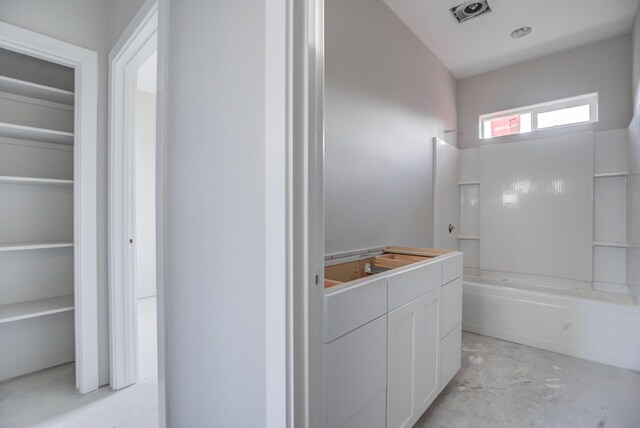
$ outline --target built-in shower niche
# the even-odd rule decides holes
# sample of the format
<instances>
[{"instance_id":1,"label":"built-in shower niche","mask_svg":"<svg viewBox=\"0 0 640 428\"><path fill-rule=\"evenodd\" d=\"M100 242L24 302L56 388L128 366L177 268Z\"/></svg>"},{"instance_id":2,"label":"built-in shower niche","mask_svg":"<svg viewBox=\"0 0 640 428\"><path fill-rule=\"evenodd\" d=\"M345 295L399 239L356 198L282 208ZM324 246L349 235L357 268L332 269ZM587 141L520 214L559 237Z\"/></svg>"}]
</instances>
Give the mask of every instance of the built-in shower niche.
<instances>
[{"instance_id":1,"label":"built-in shower niche","mask_svg":"<svg viewBox=\"0 0 640 428\"><path fill-rule=\"evenodd\" d=\"M464 264L465 272L469 274L476 275L480 275L480 241L481 237L480 226L480 199L481 195L480 176L481 169L480 156L480 148L460 150L460 179L459 183L460 191L460 231L458 235L459 245L460 251L464 252Z\"/></svg>"},{"instance_id":2,"label":"built-in shower niche","mask_svg":"<svg viewBox=\"0 0 640 428\"><path fill-rule=\"evenodd\" d=\"M626 264L628 247L627 238L627 195L628 173L627 157L628 133L626 129L596 133L595 137L594 196L594 245L593 290L625 294L629 293Z\"/></svg>"},{"instance_id":3,"label":"built-in shower niche","mask_svg":"<svg viewBox=\"0 0 640 428\"><path fill-rule=\"evenodd\" d=\"M628 183L627 152L628 131L624 129L594 133L590 132L514 143L488 143L478 148L460 150L460 214L459 247L464 253L465 275L506 282L539 284L549 291L557 290L561 293L574 292L581 296L630 303L634 302L627 284L627 187Z\"/></svg>"}]
</instances>

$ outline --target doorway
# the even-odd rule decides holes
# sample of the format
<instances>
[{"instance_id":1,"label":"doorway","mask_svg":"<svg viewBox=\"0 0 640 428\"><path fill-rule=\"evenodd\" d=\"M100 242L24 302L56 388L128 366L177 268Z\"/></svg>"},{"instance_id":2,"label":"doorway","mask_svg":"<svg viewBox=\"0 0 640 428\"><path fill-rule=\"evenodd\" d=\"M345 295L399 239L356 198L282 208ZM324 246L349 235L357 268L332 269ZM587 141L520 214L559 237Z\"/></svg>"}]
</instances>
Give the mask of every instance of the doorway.
<instances>
[{"instance_id":1,"label":"doorway","mask_svg":"<svg viewBox=\"0 0 640 428\"><path fill-rule=\"evenodd\" d=\"M0 319L3 355L0 359L0 379L7 379L36 371L75 359L75 387L82 394L96 390L99 385L99 346L97 240L97 217L96 188L98 58L96 52L0 21L0 48L4 52L0 74L3 96L0 136L3 145L1 180L3 184L2 252L3 282L0 286L0 304L3 310Z\"/></svg>"},{"instance_id":2,"label":"doorway","mask_svg":"<svg viewBox=\"0 0 640 428\"><path fill-rule=\"evenodd\" d=\"M132 182L128 185L134 187L133 192L134 229L132 233L134 257L134 278L137 306L138 382L151 382L157 386L157 292L156 269L156 221L155 208L156 170L155 166L156 152L156 116L157 50L137 69L133 127L135 131Z\"/></svg>"},{"instance_id":3,"label":"doorway","mask_svg":"<svg viewBox=\"0 0 640 428\"><path fill-rule=\"evenodd\" d=\"M151 387L158 393L158 354L156 254L156 122L157 52L157 3L148 0L134 18L109 55L110 67L110 94L109 235L110 349L111 360L110 385L115 390L139 383Z\"/></svg>"}]
</instances>

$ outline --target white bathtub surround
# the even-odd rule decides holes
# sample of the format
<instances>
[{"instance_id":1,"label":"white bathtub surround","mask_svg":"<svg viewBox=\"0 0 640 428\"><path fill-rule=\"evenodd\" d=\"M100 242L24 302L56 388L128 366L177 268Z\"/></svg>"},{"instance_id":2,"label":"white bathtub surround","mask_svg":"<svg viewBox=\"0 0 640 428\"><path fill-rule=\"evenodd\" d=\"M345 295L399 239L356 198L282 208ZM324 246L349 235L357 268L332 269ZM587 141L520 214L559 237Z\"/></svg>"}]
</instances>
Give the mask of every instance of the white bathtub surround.
<instances>
[{"instance_id":1,"label":"white bathtub surround","mask_svg":"<svg viewBox=\"0 0 640 428\"><path fill-rule=\"evenodd\" d=\"M640 227L635 219L640 217L640 179L627 165L628 130L590 132L495 145L489 140L481 147L459 151L460 167L459 190L441 197L460 201L459 249L464 252L465 274L463 329L615 366L640 370L640 308L637 304L640 280Z\"/></svg>"},{"instance_id":2,"label":"white bathtub surround","mask_svg":"<svg viewBox=\"0 0 640 428\"><path fill-rule=\"evenodd\" d=\"M460 232L460 213L461 207L459 199L451 196L458 193L461 162L460 161L460 149L438 138L434 138L433 144L434 162L434 215L433 246L437 248L458 250L458 236Z\"/></svg>"},{"instance_id":3,"label":"white bathtub surround","mask_svg":"<svg viewBox=\"0 0 640 428\"><path fill-rule=\"evenodd\" d=\"M640 306L629 304L630 299L624 296L592 292L586 296L583 291L571 292L512 282L490 281L467 276L464 283L463 330L468 331L614 366L640 371Z\"/></svg>"},{"instance_id":4,"label":"white bathtub surround","mask_svg":"<svg viewBox=\"0 0 640 428\"><path fill-rule=\"evenodd\" d=\"M482 199L480 205L480 242L481 268L486 270L556 277L583 282L585 288L589 288L592 278L593 210L593 162L594 140L593 133L589 132L559 137L508 144L498 144L483 146L481 150L481 177Z\"/></svg>"},{"instance_id":5,"label":"white bathtub surround","mask_svg":"<svg viewBox=\"0 0 640 428\"><path fill-rule=\"evenodd\" d=\"M637 296L638 283L626 278L634 273L631 256L634 252L626 233L632 234L633 197L627 197L627 186L631 193L636 180L628 174L627 159L628 130L622 129L595 133L589 132L503 144L488 143L480 148L460 150L460 191L452 197L459 198L461 206L460 249L465 252L465 272L474 275L532 283L560 289L592 291ZM589 296L597 298L604 295L596 293Z\"/></svg>"}]
</instances>

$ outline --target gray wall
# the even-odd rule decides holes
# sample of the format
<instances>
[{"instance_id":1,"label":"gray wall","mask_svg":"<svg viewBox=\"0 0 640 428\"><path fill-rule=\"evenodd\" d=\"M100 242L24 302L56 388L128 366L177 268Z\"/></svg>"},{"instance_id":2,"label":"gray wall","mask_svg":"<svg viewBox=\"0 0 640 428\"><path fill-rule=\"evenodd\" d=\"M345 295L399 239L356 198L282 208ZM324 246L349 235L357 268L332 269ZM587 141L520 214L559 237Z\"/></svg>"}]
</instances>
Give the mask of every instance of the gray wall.
<instances>
[{"instance_id":1,"label":"gray wall","mask_svg":"<svg viewBox=\"0 0 640 428\"><path fill-rule=\"evenodd\" d=\"M478 146L480 142L478 134L478 119L479 115L595 92L599 92L599 122L588 128L598 131L627 128L631 117L632 94L631 85L631 38L628 34L574 49L462 80L458 84L458 140L460 148L469 148Z\"/></svg>"},{"instance_id":2,"label":"gray wall","mask_svg":"<svg viewBox=\"0 0 640 428\"><path fill-rule=\"evenodd\" d=\"M3 0L0 3L0 20L18 26L61 40L96 51L98 54L99 68L98 121L98 161L96 166L98 178L98 294L99 328L100 384L109 383L108 291L107 266L107 124L108 55L112 45L109 40L116 40L137 10L134 4L142 5L142 0ZM111 25L112 21L111 16L118 16L117 25Z\"/></svg>"},{"instance_id":3,"label":"gray wall","mask_svg":"<svg viewBox=\"0 0 640 428\"><path fill-rule=\"evenodd\" d=\"M325 115L326 125L325 155L326 253L333 253L391 244L402 245L427 246L432 244L433 217L432 212L432 137L445 137L444 131L456 128L456 81L445 67L381 0L327 0L325 6L326 101ZM451 133L448 140L455 145L455 134Z\"/></svg>"},{"instance_id":4,"label":"gray wall","mask_svg":"<svg viewBox=\"0 0 640 428\"><path fill-rule=\"evenodd\" d=\"M265 2L260 0L234 0L200 1L169 0L168 76L165 105L165 166L164 279L167 328L166 381L167 387L168 427L264 427L266 415L265 242Z\"/></svg>"},{"instance_id":5,"label":"gray wall","mask_svg":"<svg viewBox=\"0 0 640 428\"><path fill-rule=\"evenodd\" d=\"M106 0L108 4L108 8L109 12L108 19L109 26L108 30L107 41L109 46L113 46L117 41L126 28L133 17L145 1L146 0Z\"/></svg>"},{"instance_id":6,"label":"gray wall","mask_svg":"<svg viewBox=\"0 0 640 428\"><path fill-rule=\"evenodd\" d=\"M629 154L628 158L630 174L627 181L628 199L628 226L627 230L629 246L627 253L627 276L630 287L635 291L637 300L640 296L640 8L636 16L636 18L632 35L633 43L633 60L634 114L629 129Z\"/></svg>"}]
</instances>

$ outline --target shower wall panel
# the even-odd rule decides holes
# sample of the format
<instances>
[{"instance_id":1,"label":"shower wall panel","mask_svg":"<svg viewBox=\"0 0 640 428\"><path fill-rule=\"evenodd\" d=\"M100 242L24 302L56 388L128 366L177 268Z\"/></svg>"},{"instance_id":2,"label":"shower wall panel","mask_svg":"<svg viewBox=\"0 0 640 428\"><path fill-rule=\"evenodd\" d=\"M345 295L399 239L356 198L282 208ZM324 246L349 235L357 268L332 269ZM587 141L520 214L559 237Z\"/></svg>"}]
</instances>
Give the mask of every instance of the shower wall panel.
<instances>
[{"instance_id":1,"label":"shower wall panel","mask_svg":"<svg viewBox=\"0 0 640 428\"><path fill-rule=\"evenodd\" d=\"M504 144L481 147L481 213L480 268L485 270L545 276L591 282L593 274L593 203L594 133L588 132L559 137L527 141L516 144Z\"/></svg>"}]
</instances>

